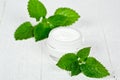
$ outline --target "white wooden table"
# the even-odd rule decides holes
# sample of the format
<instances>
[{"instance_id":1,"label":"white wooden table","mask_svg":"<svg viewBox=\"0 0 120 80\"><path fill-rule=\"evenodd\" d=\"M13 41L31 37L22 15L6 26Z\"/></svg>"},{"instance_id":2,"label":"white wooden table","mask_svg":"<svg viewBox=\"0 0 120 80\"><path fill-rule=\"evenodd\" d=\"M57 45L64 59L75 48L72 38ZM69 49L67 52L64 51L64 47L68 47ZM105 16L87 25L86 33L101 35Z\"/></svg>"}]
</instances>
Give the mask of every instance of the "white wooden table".
<instances>
[{"instance_id":1,"label":"white wooden table","mask_svg":"<svg viewBox=\"0 0 120 80\"><path fill-rule=\"evenodd\" d=\"M44 57L46 56L40 57L42 56L41 45L42 41L36 43L33 38L28 40L22 41L15 41L14 36L14 32L19 25L23 22L27 21L31 21L34 25L36 23L34 19L29 18L29 16L27 10L27 0L3 0L5 2L4 5L4 9L0 13L3 13L2 18L0 17L1 22L0 23L0 80L54 80L62 80L66 79L71 80L95 80L84 77L83 75L80 75L76 77L70 78L66 72L58 70L55 66L51 65L47 58ZM69 7L75 9L81 16L81 17L77 23L72 26L76 28L81 31L84 37L85 41L86 44L92 46L92 48L91 55L96 57L97 58L109 69L113 76L114 75L115 75L117 79L107 79L110 80L120 80L120 61L119 63L120 57L120 6L120 0L75 0L77 1L69 0L41 0L45 5L48 9L48 15L52 15L54 12L56 8L66 6L64 7ZM2 0L1 0L0 0L0 4L2 4ZM108 80L106 79L101 79L104 80Z\"/></svg>"}]
</instances>

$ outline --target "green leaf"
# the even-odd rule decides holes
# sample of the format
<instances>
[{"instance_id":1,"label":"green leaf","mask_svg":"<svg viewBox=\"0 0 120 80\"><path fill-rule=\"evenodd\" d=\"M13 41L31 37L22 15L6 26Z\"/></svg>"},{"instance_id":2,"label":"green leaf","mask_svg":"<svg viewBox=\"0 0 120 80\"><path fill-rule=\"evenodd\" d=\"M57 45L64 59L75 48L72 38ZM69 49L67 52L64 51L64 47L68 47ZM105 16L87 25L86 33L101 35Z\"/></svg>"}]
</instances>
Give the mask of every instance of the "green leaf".
<instances>
[{"instance_id":1,"label":"green leaf","mask_svg":"<svg viewBox=\"0 0 120 80\"><path fill-rule=\"evenodd\" d=\"M47 11L44 5L38 0L29 0L28 5L28 10L30 17L35 18L36 18L36 21L39 21L41 17L45 17L47 13Z\"/></svg>"},{"instance_id":2,"label":"green leaf","mask_svg":"<svg viewBox=\"0 0 120 80\"><path fill-rule=\"evenodd\" d=\"M50 25L46 22L41 22L43 23L39 23L39 24L35 26L34 31L34 36L36 41L39 41L44 39L48 37L49 33L51 30Z\"/></svg>"},{"instance_id":3,"label":"green leaf","mask_svg":"<svg viewBox=\"0 0 120 80\"><path fill-rule=\"evenodd\" d=\"M103 65L98 61L94 58L93 57L89 57L86 61L86 63L81 65L81 69L84 74L89 77L94 78L102 78L107 76L110 75L109 73Z\"/></svg>"},{"instance_id":4,"label":"green leaf","mask_svg":"<svg viewBox=\"0 0 120 80\"><path fill-rule=\"evenodd\" d=\"M77 56L79 57L81 61L84 61L89 55L91 47L87 47L85 48L84 48L78 51Z\"/></svg>"},{"instance_id":5,"label":"green leaf","mask_svg":"<svg viewBox=\"0 0 120 80\"><path fill-rule=\"evenodd\" d=\"M62 69L69 71L71 71L71 65L75 62L77 61L77 56L73 53L70 53L63 55L60 59L56 65Z\"/></svg>"},{"instance_id":6,"label":"green leaf","mask_svg":"<svg viewBox=\"0 0 120 80\"><path fill-rule=\"evenodd\" d=\"M66 23L67 17L66 17L62 15L52 15L54 16L50 16L48 19L48 21L54 26L52 27L64 26Z\"/></svg>"},{"instance_id":7,"label":"green leaf","mask_svg":"<svg viewBox=\"0 0 120 80\"><path fill-rule=\"evenodd\" d=\"M64 25L62 26L66 26L71 25L77 21L78 19L79 17L80 19L80 15L74 10L69 8L58 8L55 12L54 16L55 15L61 15L67 17L67 18L64 22L63 20Z\"/></svg>"},{"instance_id":8,"label":"green leaf","mask_svg":"<svg viewBox=\"0 0 120 80\"><path fill-rule=\"evenodd\" d=\"M16 29L16 30L14 34L14 36L16 40L20 40L27 39L33 37L33 28L30 22L26 22L22 24Z\"/></svg>"},{"instance_id":9,"label":"green leaf","mask_svg":"<svg viewBox=\"0 0 120 80\"><path fill-rule=\"evenodd\" d=\"M81 71L80 66L78 61L74 62L71 66L71 76L75 76L81 73Z\"/></svg>"}]
</instances>

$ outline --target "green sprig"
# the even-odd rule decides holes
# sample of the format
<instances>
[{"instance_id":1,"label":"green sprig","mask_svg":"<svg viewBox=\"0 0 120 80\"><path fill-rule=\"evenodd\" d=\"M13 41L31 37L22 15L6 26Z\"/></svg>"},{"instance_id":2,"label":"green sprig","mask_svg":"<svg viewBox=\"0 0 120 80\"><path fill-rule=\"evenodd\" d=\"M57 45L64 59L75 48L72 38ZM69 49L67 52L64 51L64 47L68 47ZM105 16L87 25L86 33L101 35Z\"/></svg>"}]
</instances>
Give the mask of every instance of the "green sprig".
<instances>
[{"instance_id":1,"label":"green sprig","mask_svg":"<svg viewBox=\"0 0 120 80\"><path fill-rule=\"evenodd\" d=\"M71 76L74 76L80 74L81 72L88 77L95 78L102 78L107 76L110 75L108 71L98 60L93 57L89 57L90 49L92 48L88 47L85 47L87 48L84 48L78 51L77 54L73 53L68 53L64 55L61 57L56 65L60 68L71 72Z\"/></svg>"},{"instance_id":2,"label":"green sprig","mask_svg":"<svg viewBox=\"0 0 120 80\"><path fill-rule=\"evenodd\" d=\"M28 3L27 10L28 8L29 15L31 18L35 18L38 23L37 25L33 26L32 26L30 22L28 23L26 23L26 22L21 25L16 29L15 34L14 36L16 40L23 40L28 39L32 37L36 38L35 39L35 41L39 41L47 38L49 34L49 32L53 29L57 27L63 26L67 26L71 25L77 21L80 17L80 16L75 10L68 8L60 8L56 9L55 13L53 13L55 14L51 16L47 18L46 19L47 11L47 10L43 3L38 0L29 0Z\"/></svg>"}]
</instances>

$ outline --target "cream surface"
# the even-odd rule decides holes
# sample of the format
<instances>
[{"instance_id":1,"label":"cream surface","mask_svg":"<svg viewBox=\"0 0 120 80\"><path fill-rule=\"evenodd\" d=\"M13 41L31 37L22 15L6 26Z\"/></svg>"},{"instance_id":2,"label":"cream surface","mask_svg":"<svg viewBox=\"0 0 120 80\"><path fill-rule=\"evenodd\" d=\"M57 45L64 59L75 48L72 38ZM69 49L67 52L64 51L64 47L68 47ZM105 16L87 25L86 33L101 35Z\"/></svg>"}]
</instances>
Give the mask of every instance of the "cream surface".
<instances>
[{"instance_id":1,"label":"cream surface","mask_svg":"<svg viewBox=\"0 0 120 80\"><path fill-rule=\"evenodd\" d=\"M80 33L77 31L71 28L68 28L63 27L55 29L51 32L50 36L51 36L55 39L59 41L67 41L65 42L69 41L73 41L80 38Z\"/></svg>"}]
</instances>

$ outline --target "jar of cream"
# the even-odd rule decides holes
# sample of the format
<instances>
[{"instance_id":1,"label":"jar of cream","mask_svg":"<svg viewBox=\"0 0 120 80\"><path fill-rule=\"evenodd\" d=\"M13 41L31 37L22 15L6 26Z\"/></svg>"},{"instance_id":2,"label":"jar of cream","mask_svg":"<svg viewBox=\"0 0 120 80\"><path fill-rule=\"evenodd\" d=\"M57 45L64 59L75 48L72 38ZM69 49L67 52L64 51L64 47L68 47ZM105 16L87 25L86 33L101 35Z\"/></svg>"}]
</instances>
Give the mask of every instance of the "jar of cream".
<instances>
[{"instance_id":1,"label":"jar of cream","mask_svg":"<svg viewBox=\"0 0 120 80\"><path fill-rule=\"evenodd\" d=\"M78 51L78 50L82 48L82 37L80 32L76 29L69 27L58 27L60 28L56 28L52 30L49 34L49 36L44 45L47 45L43 48L47 48L43 50L45 50L45 51L52 60L57 62L61 56L62 57L64 54L69 53L74 53Z\"/></svg>"}]
</instances>

